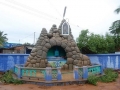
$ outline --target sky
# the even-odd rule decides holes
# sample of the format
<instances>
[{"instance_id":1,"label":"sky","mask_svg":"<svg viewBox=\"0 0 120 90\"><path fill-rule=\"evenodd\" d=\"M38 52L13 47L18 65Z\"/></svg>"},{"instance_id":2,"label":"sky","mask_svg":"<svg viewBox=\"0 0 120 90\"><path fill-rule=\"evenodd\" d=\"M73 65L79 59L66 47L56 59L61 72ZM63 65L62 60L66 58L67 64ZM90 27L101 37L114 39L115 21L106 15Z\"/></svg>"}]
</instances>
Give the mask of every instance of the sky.
<instances>
[{"instance_id":1,"label":"sky","mask_svg":"<svg viewBox=\"0 0 120 90\"><path fill-rule=\"evenodd\" d=\"M66 6L67 7L66 14L64 18L68 21L72 30L72 34L73 34L75 40L79 35L81 31L81 30L86 29L90 30L88 31L97 34L105 35L106 32L109 32L109 28L112 24L113 21L118 20L120 19L120 15L119 15L115 13L114 12L115 9L120 6L120 0L0 0L0 31L4 31L4 33L7 33L8 42L11 43L20 43L22 44L27 42L33 44L36 42L41 32L42 28L46 28L48 33L53 24L56 24L57 26L58 27L63 18L64 7ZM35 42L34 40L35 38Z\"/></svg>"}]
</instances>

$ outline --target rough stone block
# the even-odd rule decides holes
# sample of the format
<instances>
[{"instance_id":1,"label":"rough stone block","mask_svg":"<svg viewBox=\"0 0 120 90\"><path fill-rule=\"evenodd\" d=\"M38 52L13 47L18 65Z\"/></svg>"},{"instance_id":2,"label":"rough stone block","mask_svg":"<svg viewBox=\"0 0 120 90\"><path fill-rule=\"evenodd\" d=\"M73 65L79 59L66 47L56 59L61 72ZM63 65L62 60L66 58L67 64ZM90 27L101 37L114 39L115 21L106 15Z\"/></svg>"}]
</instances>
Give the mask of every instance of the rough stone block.
<instances>
[{"instance_id":1,"label":"rough stone block","mask_svg":"<svg viewBox=\"0 0 120 90\"><path fill-rule=\"evenodd\" d=\"M47 54L44 50L43 52L41 58L44 59L45 59Z\"/></svg>"},{"instance_id":2,"label":"rough stone block","mask_svg":"<svg viewBox=\"0 0 120 90\"><path fill-rule=\"evenodd\" d=\"M36 66L38 69L40 67L40 63L36 63L35 67Z\"/></svg>"},{"instance_id":3,"label":"rough stone block","mask_svg":"<svg viewBox=\"0 0 120 90\"><path fill-rule=\"evenodd\" d=\"M38 50L37 53L37 55L41 56L43 51L42 50Z\"/></svg>"},{"instance_id":4,"label":"rough stone block","mask_svg":"<svg viewBox=\"0 0 120 90\"><path fill-rule=\"evenodd\" d=\"M48 48L44 47L41 49L46 52L48 51Z\"/></svg>"},{"instance_id":5,"label":"rough stone block","mask_svg":"<svg viewBox=\"0 0 120 90\"><path fill-rule=\"evenodd\" d=\"M66 63L64 66L65 70L68 70L68 65Z\"/></svg>"},{"instance_id":6,"label":"rough stone block","mask_svg":"<svg viewBox=\"0 0 120 90\"><path fill-rule=\"evenodd\" d=\"M71 50L71 48L67 46L65 49L66 52L70 52Z\"/></svg>"},{"instance_id":7,"label":"rough stone block","mask_svg":"<svg viewBox=\"0 0 120 90\"><path fill-rule=\"evenodd\" d=\"M73 69L73 64L69 64L68 66L70 71L71 70Z\"/></svg>"},{"instance_id":8,"label":"rough stone block","mask_svg":"<svg viewBox=\"0 0 120 90\"><path fill-rule=\"evenodd\" d=\"M36 62L39 63L40 63L41 59L42 58L37 58Z\"/></svg>"},{"instance_id":9,"label":"rough stone block","mask_svg":"<svg viewBox=\"0 0 120 90\"><path fill-rule=\"evenodd\" d=\"M79 64L78 63L78 60L74 60L73 63L75 65Z\"/></svg>"},{"instance_id":10,"label":"rough stone block","mask_svg":"<svg viewBox=\"0 0 120 90\"><path fill-rule=\"evenodd\" d=\"M36 56L36 52L32 53L29 55L33 56Z\"/></svg>"},{"instance_id":11,"label":"rough stone block","mask_svg":"<svg viewBox=\"0 0 120 90\"><path fill-rule=\"evenodd\" d=\"M78 53L76 51L72 51L73 55L76 55Z\"/></svg>"},{"instance_id":12,"label":"rough stone block","mask_svg":"<svg viewBox=\"0 0 120 90\"><path fill-rule=\"evenodd\" d=\"M64 48L66 48L67 45L63 42L62 42L61 46Z\"/></svg>"},{"instance_id":13,"label":"rough stone block","mask_svg":"<svg viewBox=\"0 0 120 90\"><path fill-rule=\"evenodd\" d=\"M30 64L29 63L28 67L32 67L34 65Z\"/></svg>"},{"instance_id":14,"label":"rough stone block","mask_svg":"<svg viewBox=\"0 0 120 90\"><path fill-rule=\"evenodd\" d=\"M33 59L33 56L29 55L29 58L30 60Z\"/></svg>"},{"instance_id":15,"label":"rough stone block","mask_svg":"<svg viewBox=\"0 0 120 90\"><path fill-rule=\"evenodd\" d=\"M75 51L75 47L71 47L72 52L74 49Z\"/></svg>"},{"instance_id":16,"label":"rough stone block","mask_svg":"<svg viewBox=\"0 0 120 90\"><path fill-rule=\"evenodd\" d=\"M53 37L53 36L50 32L47 36L50 38Z\"/></svg>"},{"instance_id":17,"label":"rough stone block","mask_svg":"<svg viewBox=\"0 0 120 90\"><path fill-rule=\"evenodd\" d=\"M36 64L33 64L34 69L36 66Z\"/></svg>"},{"instance_id":18,"label":"rough stone block","mask_svg":"<svg viewBox=\"0 0 120 90\"><path fill-rule=\"evenodd\" d=\"M75 61L76 58L76 55L72 55L72 57Z\"/></svg>"},{"instance_id":19,"label":"rough stone block","mask_svg":"<svg viewBox=\"0 0 120 90\"><path fill-rule=\"evenodd\" d=\"M79 53L80 53L80 51L78 47L75 47L75 51Z\"/></svg>"},{"instance_id":20,"label":"rough stone block","mask_svg":"<svg viewBox=\"0 0 120 90\"><path fill-rule=\"evenodd\" d=\"M26 62L25 67L29 65L30 62Z\"/></svg>"},{"instance_id":21,"label":"rough stone block","mask_svg":"<svg viewBox=\"0 0 120 90\"><path fill-rule=\"evenodd\" d=\"M46 42L45 41L44 39L41 44L41 46L44 46Z\"/></svg>"},{"instance_id":22,"label":"rough stone block","mask_svg":"<svg viewBox=\"0 0 120 90\"><path fill-rule=\"evenodd\" d=\"M73 56L72 52L68 52L67 55L67 57L72 57Z\"/></svg>"},{"instance_id":23,"label":"rough stone block","mask_svg":"<svg viewBox=\"0 0 120 90\"><path fill-rule=\"evenodd\" d=\"M61 46L61 44L60 40L56 40L56 44L57 46Z\"/></svg>"},{"instance_id":24,"label":"rough stone block","mask_svg":"<svg viewBox=\"0 0 120 90\"><path fill-rule=\"evenodd\" d=\"M67 62L68 64L72 64L73 63L73 59L71 58L67 58Z\"/></svg>"},{"instance_id":25,"label":"rough stone block","mask_svg":"<svg viewBox=\"0 0 120 90\"><path fill-rule=\"evenodd\" d=\"M35 64L36 62L36 60L31 60L31 64Z\"/></svg>"},{"instance_id":26,"label":"rough stone block","mask_svg":"<svg viewBox=\"0 0 120 90\"><path fill-rule=\"evenodd\" d=\"M50 43L52 47L53 46L56 45L56 41L54 39L50 39Z\"/></svg>"},{"instance_id":27,"label":"rough stone block","mask_svg":"<svg viewBox=\"0 0 120 90\"><path fill-rule=\"evenodd\" d=\"M35 49L34 47L31 52L33 53L37 51L36 47Z\"/></svg>"},{"instance_id":28,"label":"rough stone block","mask_svg":"<svg viewBox=\"0 0 120 90\"><path fill-rule=\"evenodd\" d=\"M49 49L50 47L51 49L51 46L48 42L47 44L46 42L45 47Z\"/></svg>"}]
</instances>

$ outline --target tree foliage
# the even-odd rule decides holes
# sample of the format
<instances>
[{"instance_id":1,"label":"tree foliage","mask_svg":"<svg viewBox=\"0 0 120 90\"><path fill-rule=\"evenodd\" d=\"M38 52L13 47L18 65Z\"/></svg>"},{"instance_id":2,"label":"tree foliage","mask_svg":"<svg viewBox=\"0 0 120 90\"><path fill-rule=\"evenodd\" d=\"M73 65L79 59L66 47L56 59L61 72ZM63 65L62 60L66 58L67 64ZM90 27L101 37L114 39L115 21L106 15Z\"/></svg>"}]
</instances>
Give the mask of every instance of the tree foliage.
<instances>
[{"instance_id":1,"label":"tree foliage","mask_svg":"<svg viewBox=\"0 0 120 90\"><path fill-rule=\"evenodd\" d=\"M113 34L114 37L115 47L118 52L120 49L120 43L119 45L120 41L120 20L115 20L117 21L114 21L109 29L111 34ZM116 9L115 9L114 13L115 11L118 15L120 12L120 6Z\"/></svg>"},{"instance_id":2,"label":"tree foliage","mask_svg":"<svg viewBox=\"0 0 120 90\"><path fill-rule=\"evenodd\" d=\"M22 45L33 45L30 43L26 42Z\"/></svg>"},{"instance_id":3,"label":"tree foliage","mask_svg":"<svg viewBox=\"0 0 120 90\"><path fill-rule=\"evenodd\" d=\"M118 14L120 13L120 5L117 9L116 8L114 12Z\"/></svg>"},{"instance_id":4,"label":"tree foliage","mask_svg":"<svg viewBox=\"0 0 120 90\"><path fill-rule=\"evenodd\" d=\"M6 34L4 34L3 31L0 31L0 46L2 46L4 42L6 42L8 40L6 36L8 35Z\"/></svg>"},{"instance_id":5,"label":"tree foliage","mask_svg":"<svg viewBox=\"0 0 120 90\"><path fill-rule=\"evenodd\" d=\"M82 53L88 54L93 53L109 53L114 52L115 45L113 37L109 34L107 33L105 36L97 34L91 33L87 30L82 30L79 36L76 41L77 41L77 44L80 49Z\"/></svg>"}]
</instances>

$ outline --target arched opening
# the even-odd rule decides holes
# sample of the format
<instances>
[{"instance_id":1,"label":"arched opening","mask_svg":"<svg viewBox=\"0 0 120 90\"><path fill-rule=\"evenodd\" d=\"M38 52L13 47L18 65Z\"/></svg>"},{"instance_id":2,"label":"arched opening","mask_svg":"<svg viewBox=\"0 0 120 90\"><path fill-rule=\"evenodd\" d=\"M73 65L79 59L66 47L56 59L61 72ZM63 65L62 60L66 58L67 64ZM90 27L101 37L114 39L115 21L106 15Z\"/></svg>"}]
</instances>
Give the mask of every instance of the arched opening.
<instances>
[{"instance_id":1,"label":"arched opening","mask_svg":"<svg viewBox=\"0 0 120 90\"><path fill-rule=\"evenodd\" d=\"M66 63L67 59L65 50L60 46L54 46L50 48L47 53L47 58L48 62L53 66L51 67L60 67L64 65Z\"/></svg>"}]
</instances>

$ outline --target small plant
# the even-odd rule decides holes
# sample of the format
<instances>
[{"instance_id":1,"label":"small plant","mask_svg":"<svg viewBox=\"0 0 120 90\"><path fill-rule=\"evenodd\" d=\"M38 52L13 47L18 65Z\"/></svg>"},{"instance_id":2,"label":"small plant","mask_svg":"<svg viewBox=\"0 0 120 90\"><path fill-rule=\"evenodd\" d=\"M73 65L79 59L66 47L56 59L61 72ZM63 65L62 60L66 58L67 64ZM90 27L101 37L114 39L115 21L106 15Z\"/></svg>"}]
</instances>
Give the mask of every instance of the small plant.
<instances>
[{"instance_id":1,"label":"small plant","mask_svg":"<svg viewBox=\"0 0 120 90\"><path fill-rule=\"evenodd\" d=\"M113 69L105 69L104 74L105 72L105 75L100 77L99 76L99 81L104 82L110 82L115 81L118 76L118 73L116 71L115 73Z\"/></svg>"},{"instance_id":2,"label":"small plant","mask_svg":"<svg viewBox=\"0 0 120 90\"><path fill-rule=\"evenodd\" d=\"M24 82L22 80L14 79L12 75L14 73L12 71L8 71L3 75L2 76L0 79L1 82L6 83L21 84Z\"/></svg>"},{"instance_id":3,"label":"small plant","mask_svg":"<svg viewBox=\"0 0 120 90\"><path fill-rule=\"evenodd\" d=\"M97 83L98 81L103 82L111 82L115 81L118 76L118 73L116 72L112 69L105 69L105 72L104 70L105 75L98 77L94 75L89 76L87 80L89 84L96 85L97 85Z\"/></svg>"},{"instance_id":4,"label":"small plant","mask_svg":"<svg viewBox=\"0 0 120 90\"><path fill-rule=\"evenodd\" d=\"M96 85L97 85L98 79L95 75L90 75L87 80L89 84Z\"/></svg>"}]
</instances>

